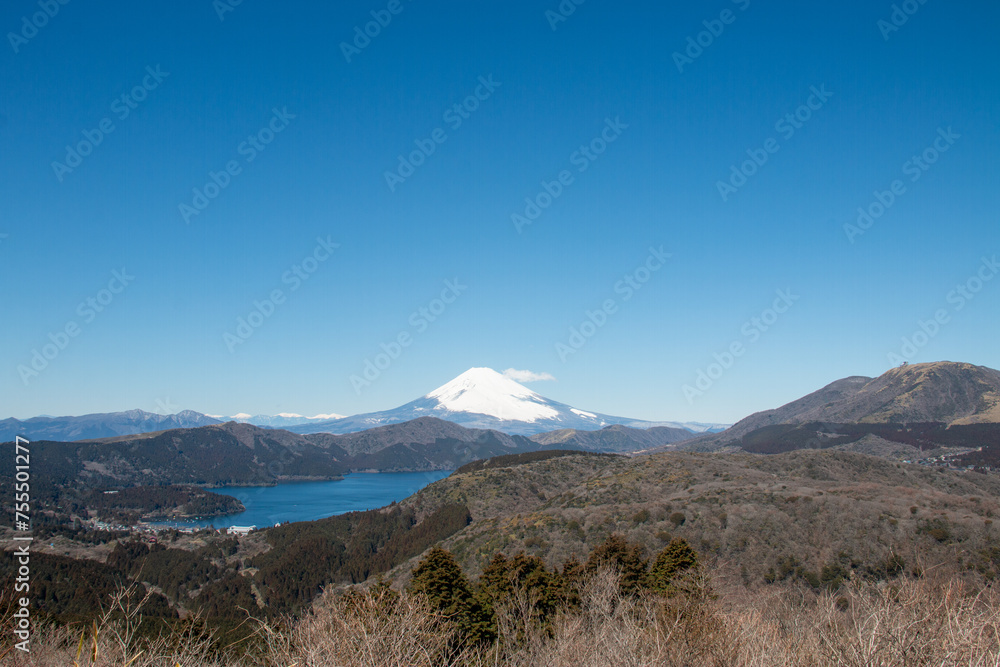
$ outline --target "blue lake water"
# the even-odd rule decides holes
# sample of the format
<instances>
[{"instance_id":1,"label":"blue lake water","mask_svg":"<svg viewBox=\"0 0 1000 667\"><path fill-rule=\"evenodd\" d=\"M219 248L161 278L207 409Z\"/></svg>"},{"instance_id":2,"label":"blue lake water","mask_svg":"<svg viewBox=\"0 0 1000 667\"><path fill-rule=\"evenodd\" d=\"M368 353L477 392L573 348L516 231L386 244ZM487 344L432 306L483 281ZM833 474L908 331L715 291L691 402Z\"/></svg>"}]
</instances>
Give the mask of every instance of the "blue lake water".
<instances>
[{"instance_id":1,"label":"blue lake water","mask_svg":"<svg viewBox=\"0 0 1000 667\"><path fill-rule=\"evenodd\" d=\"M283 522L310 521L348 512L378 508L406 498L431 483L448 476L452 471L434 471L411 473L356 473L348 475L341 481L283 483L276 486L210 489L214 492L238 498L246 508L245 512L210 519L174 522L168 525L201 527L212 525L219 528L233 525L267 527Z\"/></svg>"}]
</instances>

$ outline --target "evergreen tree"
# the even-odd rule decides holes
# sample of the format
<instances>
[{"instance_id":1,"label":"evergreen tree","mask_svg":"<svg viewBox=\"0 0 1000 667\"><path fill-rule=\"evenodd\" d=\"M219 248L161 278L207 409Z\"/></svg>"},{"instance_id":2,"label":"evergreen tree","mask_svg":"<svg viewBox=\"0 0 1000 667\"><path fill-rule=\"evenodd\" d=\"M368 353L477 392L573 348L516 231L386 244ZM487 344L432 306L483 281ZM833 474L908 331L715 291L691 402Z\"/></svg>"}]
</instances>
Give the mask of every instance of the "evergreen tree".
<instances>
[{"instance_id":1,"label":"evergreen tree","mask_svg":"<svg viewBox=\"0 0 1000 667\"><path fill-rule=\"evenodd\" d=\"M410 587L411 592L425 596L431 606L456 624L461 639L473 643L491 640L493 635L489 617L472 593L470 584L451 553L439 547L433 547L413 571Z\"/></svg>"},{"instance_id":2,"label":"evergreen tree","mask_svg":"<svg viewBox=\"0 0 1000 667\"><path fill-rule=\"evenodd\" d=\"M563 597L563 588L561 578L558 574L547 570L542 560L535 556L528 556L522 552L509 559L501 553L496 554L484 570L478 582L478 593L487 612L492 616L496 609L510 599L515 593L525 593L532 602L532 617L544 625L557 612Z\"/></svg>"},{"instance_id":3,"label":"evergreen tree","mask_svg":"<svg viewBox=\"0 0 1000 667\"><path fill-rule=\"evenodd\" d=\"M649 575L650 588L658 592L670 594L677 592L677 580L680 575L694 571L698 566L698 556L694 549L682 538L675 538L657 555Z\"/></svg>"},{"instance_id":4,"label":"evergreen tree","mask_svg":"<svg viewBox=\"0 0 1000 667\"><path fill-rule=\"evenodd\" d=\"M564 605L570 608L576 608L580 606L581 602L580 589L584 579L586 572L584 564L577 559L575 555L571 555L568 559L564 561L560 575L560 580L562 587L561 596L564 602Z\"/></svg>"},{"instance_id":5,"label":"evergreen tree","mask_svg":"<svg viewBox=\"0 0 1000 667\"><path fill-rule=\"evenodd\" d=\"M630 543L621 534L612 534L607 540L592 551L585 566L587 573L592 572L602 567L610 567L621 573L620 586L623 594L627 595L637 593L645 582L647 562L642 545Z\"/></svg>"}]
</instances>

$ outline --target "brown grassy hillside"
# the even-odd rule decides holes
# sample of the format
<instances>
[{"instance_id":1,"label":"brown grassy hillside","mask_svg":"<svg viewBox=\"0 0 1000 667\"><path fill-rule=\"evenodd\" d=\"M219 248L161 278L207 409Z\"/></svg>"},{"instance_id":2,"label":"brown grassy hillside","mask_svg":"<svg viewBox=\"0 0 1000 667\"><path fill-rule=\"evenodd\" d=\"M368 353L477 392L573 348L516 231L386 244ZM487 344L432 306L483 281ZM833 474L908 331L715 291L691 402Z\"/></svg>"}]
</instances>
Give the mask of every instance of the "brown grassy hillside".
<instances>
[{"instance_id":1,"label":"brown grassy hillside","mask_svg":"<svg viewBox=\"0 0 1000 667\"><path fill-rule=\"evenodd\" d=\"M446 503L462 503L469 507L473 523L444 542L468 572L478 572L495 551L512 554L523 549L555 565L572 556L581 557L612 533L619 532L655 553L672 537L684 537L718 567L738 572L747 583L776 578L808 578L837 563L851 571L876 572L895 556L911 568L943 567L977 570L992 578L1000 562L1000 536L992 517L1000 511L1000 483L994 476L946 471L914 465L899 464L866 455L831 451L802 451L772 456L671 453L635 458L570 456L517 466L454 475L430 486L404 503L425 514Z\"/></svg>"}]
</instances>

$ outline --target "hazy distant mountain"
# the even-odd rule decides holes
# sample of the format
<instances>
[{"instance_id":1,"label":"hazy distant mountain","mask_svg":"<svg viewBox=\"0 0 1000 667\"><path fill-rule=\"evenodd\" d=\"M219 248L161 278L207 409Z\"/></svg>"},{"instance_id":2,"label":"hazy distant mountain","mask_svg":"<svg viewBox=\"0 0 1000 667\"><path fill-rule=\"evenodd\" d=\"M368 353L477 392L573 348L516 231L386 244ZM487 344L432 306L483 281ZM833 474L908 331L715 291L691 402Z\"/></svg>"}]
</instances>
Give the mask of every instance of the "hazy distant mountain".
<instances>
[{"instance_id":1,"label":"hazy distant mountain","mask_svg":"<svg viewBox=\"0 0 1000 667\"><path fill-rule=\"evenodd\" d=\"M244 412L226 417L216 417L222 421L234 421L240 423L246 423L258 426L274 428L283 428L311 423L324 422L344 418L344 415L334 414L324 414L308 417L295 413L280 413L276 415L251 415Z\"/></svg>"},{"instance_id":2,"label":"hazy distant mountain","mask_svg":"<svg viewBox=\"0 0 1000 667\"><path fill-rule=\"evenodd\" d=\"M596 431L582 431L574 429L565 429L533 435L530 439L547 447L562 449L578 449L599 452L631 452L681 442L692 438L697 435L686 429L666 427L654 427L647 429L638 429L616 424Z\"/></svg>"},{"instance_id":3,"label":"hazy distant mountain","mask_svg":"<svg viewBox=\"0 0 1000 667\"><path fill-rule=\"evenodd\" d=\"M799 439L806 439L802 429L774 429L778 426L816 424L820 431L831 431L834 424L881 425L896 425L938 423L945 427L1000 423L1000 371L966 363L934 362L896 367L874 379L860 376L844 378L779 408L752 414L723 432L694 439L683 446L710 449L724 447L741 447L744 441L753 442L755 447L764 447L766 438L787 439L793 435ZM927 431L928 437L941 440L943 433ZM980 433L982 429L962 429L969 433ZM884 429L871 428L872 433L883 433ZM815 441L817 435L808 436Z\"/></svg>"},{"instance_id":4,"label":"hazy distant mountain","mask_svg":"<svg viewBox=\"0 0 1000 667\"><path fill-rule=\"evenodd\" d=\"M187 410L171 415L161 415L136 409L123 412L90 414L81 416L47 417L36 417L24 420L10 418L0 421L0 441L9 442L19 435L30 440L74 441L144 433L176 428L191 428L221 423L216 419L194 411Z\"/></svg>"},{"instance_id":5,"label":"hazy distant mountain","mask_svg":"<svg viewBox=\"0 0 1000 667\"><path fill-rule=\"evenodd\" d=\"M692 433L721 430L725 425L692 423L652 422L585 411L548 399L490 368L473 368L424 396L392 410L357 415L341 419L294 426L288 429L298 433L349 433L389 424L400 423L426 416L447 420L469 428L498 430L510 434L529 435L560 429L597 430L614 423L636 428L663 426L686 429Z\"/></svg>"}]
</instances>

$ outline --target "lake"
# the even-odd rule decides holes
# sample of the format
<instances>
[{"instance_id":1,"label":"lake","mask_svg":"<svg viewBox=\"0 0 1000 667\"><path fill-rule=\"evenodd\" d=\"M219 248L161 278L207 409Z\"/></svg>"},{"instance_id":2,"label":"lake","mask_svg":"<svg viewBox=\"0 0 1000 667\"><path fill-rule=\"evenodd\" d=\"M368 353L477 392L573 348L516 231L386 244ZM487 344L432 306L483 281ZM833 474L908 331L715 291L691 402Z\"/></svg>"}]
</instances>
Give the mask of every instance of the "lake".
<instances>
[{"instance_id":1,"label":"lake","mask_svg":"<svg viewBox=\"0 0 1000 667\"><path fill-rule=\"evenodd\" d=\"M240 500L246 508L245 512L201 520L170 522L162 525L185 527L202 527L213 525L217 528L235 525L244 526L270 527L277 523L315 520L347 512L379 508L410 496L429 484L450 475L452 471L435 471L410 473L355 473L347 475L340 481L282 483L275 486L210 489L216 493L230 495Z\"/></svg>"}]
</instances>

